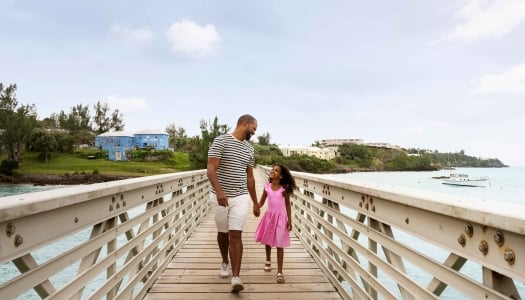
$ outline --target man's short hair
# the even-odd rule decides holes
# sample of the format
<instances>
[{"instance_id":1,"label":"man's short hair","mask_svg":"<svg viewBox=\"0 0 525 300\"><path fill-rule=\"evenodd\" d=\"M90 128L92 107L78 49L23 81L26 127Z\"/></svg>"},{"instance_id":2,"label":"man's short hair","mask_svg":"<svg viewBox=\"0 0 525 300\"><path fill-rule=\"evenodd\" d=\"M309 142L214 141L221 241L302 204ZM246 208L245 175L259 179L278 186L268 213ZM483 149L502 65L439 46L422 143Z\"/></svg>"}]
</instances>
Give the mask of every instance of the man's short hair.
<instances>
[{"instance_id":1,"label":"man's short hair","mask_svg":"<svg viewBox=\"0 0 525 300\"><path fill-rule=\"evenodd\" d=\"M247 122L249 123L256 122L256 120L252 115L248 114L243 114L245 115L240 116L237 123L237 126L241 125Z\"/></svg>"}]
</instances>

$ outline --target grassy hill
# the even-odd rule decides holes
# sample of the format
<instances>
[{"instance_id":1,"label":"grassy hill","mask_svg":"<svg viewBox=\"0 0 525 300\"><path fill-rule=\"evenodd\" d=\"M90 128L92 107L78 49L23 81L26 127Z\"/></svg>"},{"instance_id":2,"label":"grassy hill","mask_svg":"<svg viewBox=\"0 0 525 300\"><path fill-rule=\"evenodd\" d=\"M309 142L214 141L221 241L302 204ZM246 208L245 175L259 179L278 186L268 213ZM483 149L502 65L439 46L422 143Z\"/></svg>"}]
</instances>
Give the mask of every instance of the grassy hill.
<instances>
[{"instance_id":1,"label":"grassy hill","mask_svg":"<svg viewBox=\"0 0 525 300\"><path fill-rule=\"evenodd\" d=\"M110 161L106 159L89 159L75 154L53 153L50 160L46 163L39 159L39 153L26 151L24 152L20 167L16 172L21 175L49 174L58 175L95 174L130 177L134 177L170 173L191 170L187 153L176 152L172 158L166 159L159 161ZM0 159L6 159L5 154Z\"/></svg>"}]
</instances>

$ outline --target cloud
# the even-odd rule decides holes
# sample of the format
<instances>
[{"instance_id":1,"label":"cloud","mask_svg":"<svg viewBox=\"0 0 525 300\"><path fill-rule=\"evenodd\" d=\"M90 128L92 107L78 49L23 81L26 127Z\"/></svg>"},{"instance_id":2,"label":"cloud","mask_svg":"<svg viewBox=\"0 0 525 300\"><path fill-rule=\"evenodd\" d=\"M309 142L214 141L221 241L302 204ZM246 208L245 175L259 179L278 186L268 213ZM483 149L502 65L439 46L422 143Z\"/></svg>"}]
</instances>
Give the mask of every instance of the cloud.
<instances>
[{"instance_id":1,"label":"cloud","mask_svg":"<svg viewBox=\"0 0 525 300\"><path fill-rule=\"evenodd\" d=\"M447 36L447 40L458 40L475 41L481 38L500 37L509 33L525 19L525 1L521 0L466 0L464 5L457 13L455 17L457 20L454 30Z\"/></svg>"},{"instance_id":2,"label":"cloud","mask_svg":"<svg viewBox=\"0 0 525 300\"><path fill-rule=\"evenodd\" d=\"M174 22L166 33L167 38L171 43L171 50L180 53L194 57L203 57L212 54L215 48L221 40L221 39L214 25L208 24L201 26L190 20L183 20L180 22Z\"/></svg>"},{"instance_id":3,"label":"cloud","mask_svg":"<svg viewBox=\"0 0 525 300\"><path fill-rule=\"evenodd\" d=\"M517 65L502 73L496 74L487 74L478 79L473 80L475 86L472 91L472 94L484 95L485 94L518 94L525 93L525 63L520 65Z\"/></svg>"},{"instance_id":4,"label":"cloud","mask_svg":"<svg viewBox=\"0 0 525 300\"><path fill-rule=\"evenodd\" d=\"M107 97L108 106L113 109L117 109L121 112L126 112L143 111L149 108L146 99L142 98L127 97L123 97L115 95L111 95Z\"/></svg>"},{"instance_id":5,"label":"cloud","mask_svg":"<svg viewBox=\"0 0 525 300\"><path fill-rule=\"evenodd\" d=\"M123 26L117 24L112 26L111 33L120 38L127 41L135 43L143 43L148 42L153 40L155 36L152 31L145 27L135 28L131 28Z\"/></svg>"}]
</instances>

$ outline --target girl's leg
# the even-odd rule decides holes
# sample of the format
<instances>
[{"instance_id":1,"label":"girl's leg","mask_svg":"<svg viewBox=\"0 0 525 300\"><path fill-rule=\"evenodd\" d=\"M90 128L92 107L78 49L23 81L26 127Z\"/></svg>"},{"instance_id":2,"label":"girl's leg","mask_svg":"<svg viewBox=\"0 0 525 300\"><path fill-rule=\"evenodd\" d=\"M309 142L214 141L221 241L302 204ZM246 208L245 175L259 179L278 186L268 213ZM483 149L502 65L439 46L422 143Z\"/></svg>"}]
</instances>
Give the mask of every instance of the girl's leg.
<instances>
[{"instance_id":1,"label":"girl's leg","mask_svg":"<svg viewBox=\"0 0 525 300\"><path fill-rule=\"evenodd\" d=\"M277 259L278 269L278 273L282 273L283 266L283 262L284 250L283 248L277 248Z\"/></svg>"},{"instance_id":2,"label":"girl's leg","mask_svg":"<svg viewBox=\"0 0 525 300\"><path fill-rule=\"evenodd\" d=\"M271 246L267 245L265 245L266 259L266 261L271 261Z\"/></svg>"},{"instance_id":3,"label":"girl's leg","mask_svg":"<svg viewBox=\"0 0 525 300\"><path fill-rule=\"evenodd\" d=\"M271 271L271 246L269 245L265 245L266 259L264 270L264 271L269 272Z\"/></svg>"},{"instance_id":4,"label":"girl's leg","mask_svg":"<svg viewBox=\"0 0 525 300\"><path fill-rule=\"evenodd\" d=\"M285 279L283 273L282 274L283 267L283 263L284 249L282 248L277 248L277 262L278 266L277 279L276 277L277 283L285 283Z\"/></svg>"}]
</instances>

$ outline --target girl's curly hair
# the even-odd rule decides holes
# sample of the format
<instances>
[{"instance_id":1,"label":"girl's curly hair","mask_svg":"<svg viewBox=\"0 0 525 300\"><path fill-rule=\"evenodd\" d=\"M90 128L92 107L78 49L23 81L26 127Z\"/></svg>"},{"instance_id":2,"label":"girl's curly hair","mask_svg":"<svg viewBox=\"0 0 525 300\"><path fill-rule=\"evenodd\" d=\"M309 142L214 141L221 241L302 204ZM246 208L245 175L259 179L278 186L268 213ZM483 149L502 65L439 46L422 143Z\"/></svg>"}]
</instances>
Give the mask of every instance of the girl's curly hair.
<instances>
[{"instance_id":1,"label":"girl's curly hair","mask_svg":"<svg viewBox=\"0 0 525 300\"><path fill-rule=\"evenodd\" d=\"M281 164L277 164L273 166L277 166L280 167L281 173L281 178L279 182L284 188L286 193L289 195L293 194L293 192L297 187L294 179L289 169L285 166Z\"/></svg>"}]
</instances>

